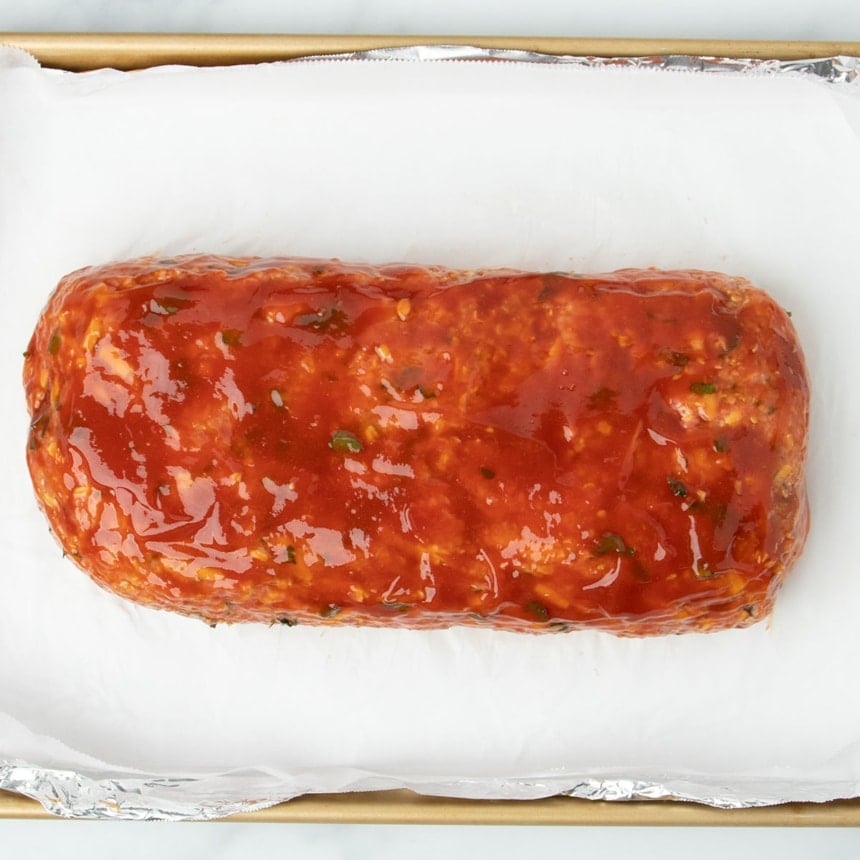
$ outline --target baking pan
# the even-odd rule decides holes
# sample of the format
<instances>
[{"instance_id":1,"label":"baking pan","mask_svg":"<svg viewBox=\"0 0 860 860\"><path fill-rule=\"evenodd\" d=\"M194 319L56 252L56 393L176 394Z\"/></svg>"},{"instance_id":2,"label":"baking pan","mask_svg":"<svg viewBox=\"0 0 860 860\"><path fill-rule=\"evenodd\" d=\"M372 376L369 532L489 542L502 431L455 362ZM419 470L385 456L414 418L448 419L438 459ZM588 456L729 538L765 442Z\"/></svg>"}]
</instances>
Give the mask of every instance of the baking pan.
<instances>
[{"instance_id":1,"label":"baking pan","mask_svg":"<svg viewBox=\"0 0 860 860\"><path fill-rule=\"evenodd\" d=\"M106 67L128 70L167 64L181 64L205 66L263 62L398 46L451 44L531 51L560 55L616 57L683 55L787 60L843 55L860 56L860 42L812 41L632 39L552 37L236 34L37 33L0 33L0 43L19 47L33 54L44 66L76 72ZM404 790L324 795L307 795L263 810L231 816L228 821L277 822L565 825L610 826L860 826L860 798L822 803L798 803L730 810L671 800L608 802L559 797L527 801L481 801L423 796ZM53 817L35 800L0 789L0 818L36 819Z\"/></svg>"},{"instance_id":2,"label":"baking pan","mask_svg":"<svg viewBox=\"0 0 860 860\"><path fill-rule=\"evenodd\" d=\"M447 44L530 51L558 55L617 57L650 56L671 54L787 60L842 55L860 55L860 42L669 39L633 39L542 37L343 35L219 34L93 33L16 33L0 33L0 42L20 47L34 54L44 66L76 71L105 67L127 70L167 64L225 65L294 59L298 57L358 51L397 46Z\"/></svg>"}]
</instances>

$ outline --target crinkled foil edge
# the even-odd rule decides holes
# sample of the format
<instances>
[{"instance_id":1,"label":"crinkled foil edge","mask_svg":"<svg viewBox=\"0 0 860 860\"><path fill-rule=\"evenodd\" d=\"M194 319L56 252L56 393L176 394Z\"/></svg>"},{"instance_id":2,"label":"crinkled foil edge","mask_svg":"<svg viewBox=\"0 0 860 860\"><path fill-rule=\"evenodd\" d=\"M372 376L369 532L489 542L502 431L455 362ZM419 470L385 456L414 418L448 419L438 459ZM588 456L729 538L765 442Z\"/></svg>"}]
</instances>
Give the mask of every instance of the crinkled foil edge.
<instances>
[{"instance_id":1,"label":"crinkled foil edge","mask_svg":"<svg viewBox=\"0 0 860 860\"><path fill-rule=\"evenodd\" d=\"M786 802L818 802L859 796L860 783L846 782L809 785L799 792L796 781L764 779L739 783L711 783L700 777L673 777L661 782L639 779L559 776L515 779L409 780L350 770L319 771L307 774L305 779L252 770L202 776L170 777L127 775L90 775L70 770L46 768L25 763L0 761L0 789L16 792L38 801L48 812L60 817L82 819L165 820L210 820L263 809L305 795L409 789L420 795L479 800L534 800L556 796L605 801L666 800L694 802L716 808L729 809L770 806Z\"/></svg>"},{"instance_id":2,"label":"crinkled foil edge","mask_svg":"<svg viewBox=\"0 0 860 860\"><path fill-rule=\"evenodd\" d=\"M673 54L631 57L611 57L555 55L516 49L481 48L462 45L430 45L381 48L364 51L312 56L288 62L324 62L354 60L375 61L487 61L559 65L572 65L590 68L629 68L704 73L735 73L767 75L792 73L811 76L833 84L856 84L860 78L860 57L842 56L788 60L682 55Z\"/></svg>"},{"instance_id":3,"label":"crinkled foil edge","mask_svg":"<svg viewBox=\"0 0 860 860\"><path fill-rule=\"evenodd\" d=\"M48 768L17 761L0 761L0 788L34 798L49 812L62 817L88 819L208 820L263 809L308 793L366 791L406 788L425 795L480 799L533 799L561 795L582 799L616 801L669 799L694 802L724 809L767 806L796 801L824 802L834 799L860 796L860 783L833 783L805 786L791 780L752 780L711 783L701 776L667 778L659 781L648 779L558 776L542 779L423 781L418 782L359 772L333 779L310 773L305 780L255 770L183 777L91 774ZM302 58L288 62L377 61L484 61L574 65L588 68L641 69L697 73L723 73L765 75L787 74L804 75L832 84L856 86L860 80L860 58L843 56L797 60L744 59L680 55L636 57L586 57L453 45L436 45L387 48Z\"/></svg>"}]
</instances>

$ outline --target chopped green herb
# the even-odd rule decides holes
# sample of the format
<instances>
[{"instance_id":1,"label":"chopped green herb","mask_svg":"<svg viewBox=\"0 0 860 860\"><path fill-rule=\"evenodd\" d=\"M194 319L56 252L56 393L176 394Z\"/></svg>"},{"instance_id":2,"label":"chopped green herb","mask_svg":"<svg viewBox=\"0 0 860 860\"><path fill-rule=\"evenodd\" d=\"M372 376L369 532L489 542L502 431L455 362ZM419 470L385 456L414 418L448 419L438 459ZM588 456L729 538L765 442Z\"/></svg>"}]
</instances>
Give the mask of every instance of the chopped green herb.
<instances>
[{"instance_id":1,"label":"chopped green herb","mask_svg":"<svg viewBox=\"0 0 860 860\"><path fill-rule=\"evenodd\" d=\"M285 550L286 558L285 563L296 564L297 562L295 547L291 545L288 545Z\"/></svg>"},{"instance_id":2,"label":"chopped green herb","mask_svg":"<svg viewBox=\"0 0 860 860\"><path fill-rule=\"evenodd\" d=\"M43 410L30 422L30 429L41 428L41 435L44 435L46 427L46 423L49 417L49 413L47 410Z\"/></svg>"},{"instance_id":3,"label":"chopped green herb","mask_svg":"<svg viewBox=\"0 0 860 860\"><path fill-rule=\"evenodd\" d=\"M727 355L734 351L739 345L741 341L741 336L739 332L734 332L727 340L726 346L722 353L723 356Z\"/></svg>"},{"instance_id":4,"label":"chopped green herb","mask_svg":"<svg viewBox=\"0 0 860 860\"><path fill-rule=\"evenodd\" d=\"M611 553L624 554L630 556L634 555L635 551L633 547L628 547L621 536L615 533L609 532L605 532L598 542L594 552L595 555L600 556Z\"/></svg>"},{"instance_id":5,"label":"chopped green herb","mask_svg":"<svg viewBox=\"0 0 860 860\"><path fill-rule=\"evenodd\" d=\"M683 498L687 496L687 490L685 484L673 476L671 475L667 477L667 482L672 493L676 496Z\"/></svg>"},{"instance_id":6,"label":"chopped green herb","mask_svg":"<svg viewBox=\"0 0 860 860\"><path fill-rule=\"evenodd\" d=\"M713 443L713 447L716 452L723 453L727 452L729 449L729 444L728 440L725 436L721 436L714 439Z\"/></svg>"},{"instance_id":7,"label":"chopped green herb","mask_svg":"<svg viewBox=\"0 0 860 860\"><path fill-rule=\"evenodd\" d=\"M660 357L669 364L679 368L684 367L689 363L689 357L685 352L667 350L660 353Z\"/></svg>"},{"instance_id":8,"label":"chopped green herb","mask_svg":"<svg viewBox=\"0 0 860 860\"><path fill-rule=\"evenodd\" d=\"M710 499L705 506L705 512L718 527L722 526L727 515L729 506L726 501L714 500Z\"/></svg>"},{"instance_id":9,"label":"chopped green herb","mask_svg":"<svg viewBox=\"0 0 860 860\"><path fill-rule=\"evenodd\" d=\"M483 477L487 479L491 479L495 478L495 472L491 469L484 467L480 467L480 472Z\"/></svg>"},{"instance_id":10,"label":"chopped green herb","mask_svg":"<svg viewBox=\"0 0 860 860\"><path fill-rule=\"evenodd\" d=\"M225 346L236 346L241 345L241 331L234 329L228 329L221 331L221 340Z\"/></svg>"},{"instance_id":11,"label":"chopped green herb","mask_svg":"<svg viewBox=\"0 0 860 860\"><path fill-rule=\"evenodd\" d=\"M329 445L336 453L357 453L363 451L363 446L360 440L353 434L345 430L336 430L332 435Z\"/></svg>"},{"instance_id":12,"label":"chopped green herb","mask_svg":"<svg viewBox=\"0 0 860 860\"><path fill-rule=\"evenodd\" d=\"M335 332L344 330L349 325L349 318L343 310L335 305L331 305L318 311L297 316L293 320L295 325L317 331L327 331L331 330Z\"/></svg>"},{"instance_id":13,"label":"chopped green herb","mask_svg":"<svg viewBox=\"0 0 860 860\"><path fill-rule=\"evenodd\" d=\"M634 558L632 561L632 568L634 577L637 581L645 583L651 581L651 577L648 571L639 558Z\"/></svg>"},{"instance_id":14,"label":"chopped green herb","mask_svg":"<svg viewBox=\"0 0 860 860\"><path fill-rule=\"evenodd\" d=\"M716 394L716 385L712 382L693 382L689 387L692 392L698 395Z\"/></svg>"},{"instance_id":15,"label":"chopped green herb","mask_svg":"<svg viewBox=\"0 0 860 860\"><path fill-rule=\"evenodd\" d=\"M410 609L410 605L406 603L395 601L383 601L379 604L384 608L396 612L404 612Z\"/></svg>"},{"instance_id":16,"label":"chopped green herb","mask_svg":"<svg viewBox=\"0 0 860 860\"><path fill-rule=\"evenodd\" d=\"M47 352L51 355L55 355L59 350L61 343L61 338L59 330L55 330L52 334L47 346Z\"/></svg>"},{"instance_id":17,"label":"chopped green herb","mask_svg":"<svg viewBox=\"0 0 860 860\"><path fill-rule=\"evenodd\" d=\"M539 621L544 622L549 620L549 610L542 604L534 599L526 603L524 608Z\"/></svg>"},{"instance_id":18,"label":"chopped green herb","mask_svg":"<svg viewBox=\"0 0 860 860\"><path fill-rule=\"evenodd\" d=\"M601 386L590 395L588 401L588 409L595 410L606 409L613 405L614 401L617 396L617 392L605 386Z\"/></svg>"}]
</instances>

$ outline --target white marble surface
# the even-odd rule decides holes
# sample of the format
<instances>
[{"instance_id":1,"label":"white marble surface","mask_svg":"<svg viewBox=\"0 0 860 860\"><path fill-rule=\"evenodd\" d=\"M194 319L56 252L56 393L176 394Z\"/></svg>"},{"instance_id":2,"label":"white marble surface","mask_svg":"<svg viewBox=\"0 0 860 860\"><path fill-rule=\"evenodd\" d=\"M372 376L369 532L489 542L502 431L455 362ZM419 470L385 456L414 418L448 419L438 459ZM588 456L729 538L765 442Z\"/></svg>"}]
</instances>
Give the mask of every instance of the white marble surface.
<instances>
[{"instance_id":1,"label":"white marble surface","mask_svg":"<svg viewBox=\"0 0 860 860\"><path fill-rule=\"evenodd\" d=\"M682 0L527 0L418 0L409 4L390 0L298 0L26 0L0 0L0 31L142 31L499 34L860 40L860 4L855 0L733 0L693 2ZM441 856L478 858L587 855L592 858L631 856L670 858L777 857L787 860L811 857L839 859L860 857L860 829L697 829L363 826L210 824L148 825L104 822L0 821L0 854L5 858L45 857L61 852L69 860L123 857L128 860L153 856L227 858L269 854L307 858L433 858Z\"/></svg>"},{"instance_id":2,"label":"white marble surface","mask_svg":"<svg viewBox=\"0 0 860 860\"><path fill-rule=\"evenodd\" d=\"M548 35L794 39L860 39L860 4L855 0L669 0L405 0L189 0L0 0L0 30L159 31L337 33L542 34Z\"/></svg>"},{"instance_id":3,"label":"white marble surface","mask_svg":"<svg viewBox=\"0 0 860 860\"><path fill-rule=\"evenodd\" d=\"M95 822L21 822L2 822L0 841L4 857L11 859L51 857L54 847L68 860L112 860L121 853L123 860L150 860L154 857L205 858L209 860L249 860L263 856L320 860L436 860L440 858L478 860L504 860L508 858L560 858L581 857L596 860L607 858L659 858L663 860L754 860L777 857L781 860L855 860L860 854L860 829L830 829L784 831L759 828L604 828L369 825L158 824Z\"/></svg>"}]
</instances>

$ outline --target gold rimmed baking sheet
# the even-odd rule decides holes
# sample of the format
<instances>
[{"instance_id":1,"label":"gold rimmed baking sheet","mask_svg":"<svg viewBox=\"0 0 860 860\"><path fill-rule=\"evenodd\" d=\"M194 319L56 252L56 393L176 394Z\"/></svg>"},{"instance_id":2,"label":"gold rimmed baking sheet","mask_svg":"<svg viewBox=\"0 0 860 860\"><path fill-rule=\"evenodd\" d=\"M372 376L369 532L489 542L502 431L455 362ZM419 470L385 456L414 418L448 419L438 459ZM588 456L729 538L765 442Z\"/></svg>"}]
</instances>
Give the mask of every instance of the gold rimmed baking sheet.
<instances>
[{"instance_id":1,"label":"gold rimmed baking sheet","mask_svg":"<svg viewBox=\"0 0 860 860\"><path fill-rule=\"evenodd\" d=\"M860 799L813 803L794 803L777 806L724 810L693 803L669 801L601 801L564 797L525 801L511 800L470 800L423 796L404 790L328 795L307 795L262 810L231 816L220 821L269 823L408 824L496 825L663 826L725 826L776 827L801 826L848 827L860 825ZM41 819L54 817L35 800L0 790L0 818Z\"/></svg>"},{"instance_id":2,"label":"gold rimmed baking sheet","mask_svg":"<svg viewBox=\"0 0 860 860\"><path fill-rule=\"evenodd\" d=\"M388 47L447 44L530 51L559 55L625 57L673 54L787 60L840 55L860 55L860 41L801 41L577 38L571 37L347 35L97 33L49 33L17 32L0 34L0 42L23 48L36 56L44 66L76 71L99 68L136 69L165 64L222 65L284 60L305 56L369 50Z\"/></svg>"},{"instance_id":3,"label":"gold rimmed baking sheet","mask_svg":"<svg viewBox=\"0 0 860 860\"><path fill-rule=\"evenodd\" d=\"M44 66L76 72L107 67L128 70L167 64L220 65L263 62L398 46L452 44L531 51L560 55L622 57L679 54L685 55L786 60L860 54L860 41L802 41L637 39L546 37L355 35L92 33L48 33L16 32L0 34L0 43L19 47L33 54ZM422 796L405 790L327 795L307 795L263 810L232 816L228 821L348 823L487 824L620 826L860 826L860 798L822 803L793 803L776 806L726 810L693 803L666 801L608 802L559 797L528 801L482 801ZM0 818L52 818L37 801L0 789Z\"/></svg>"}]
</instances>

